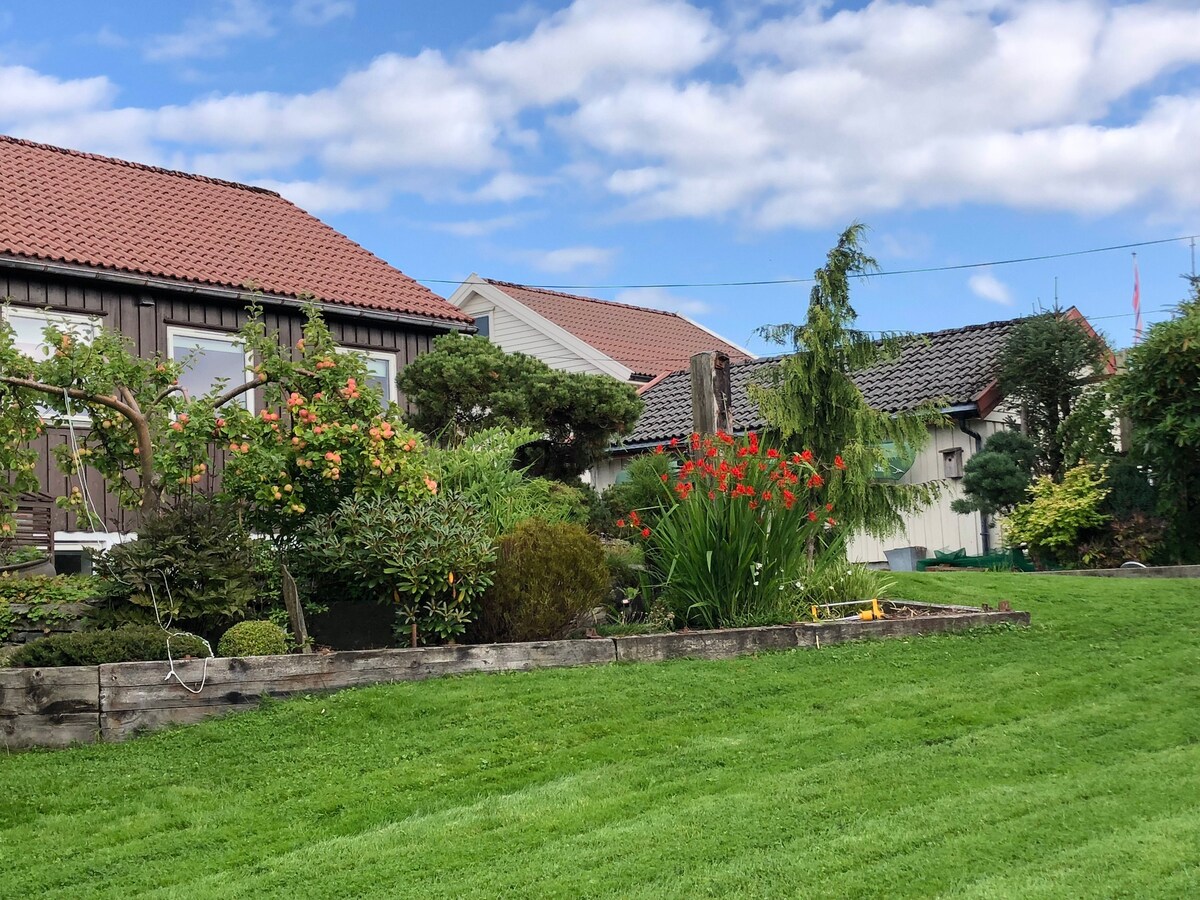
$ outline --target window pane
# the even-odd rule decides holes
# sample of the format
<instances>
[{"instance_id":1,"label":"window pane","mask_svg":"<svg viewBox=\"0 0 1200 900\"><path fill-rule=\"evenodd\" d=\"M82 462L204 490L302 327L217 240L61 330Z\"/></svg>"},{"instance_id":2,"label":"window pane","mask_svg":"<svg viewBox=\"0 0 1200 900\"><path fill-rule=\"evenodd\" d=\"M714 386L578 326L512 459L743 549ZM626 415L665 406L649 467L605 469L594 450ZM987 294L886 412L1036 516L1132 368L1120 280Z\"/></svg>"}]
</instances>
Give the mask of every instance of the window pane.
<instances>
[{"instance_id":1,"label":"window pane","mask_svg":"<svg viewBox=\"0 0 1200 900\"><path fill-rule=\"evenodd\" d=\"M226 388L242 384L247 378L246 355L240 344L232 339L183 335L175 335L172 340L171 351L172 358L185 364L187 368L180 376L180 383L192 399L208 394L220 380ZM243 395L242 402L248 402L248 395Z\"/></svg>"},{"instance_id":2,"label":"window pane","mask_svg":"<svg viewBox=\"0 0 1200 900\"><path fill-rule=\"evenodd\" d=\"M367 381L373 388L379 392L383 399L383 405L385 409L390 403L392 380L391 371L392 367L390 359L375 357L365 357L368 374Z\"/></svg>"},{"instance_id":3,"label":"window pane","mask_svg":"<svg viewBox=\"0 0 1200 900\"><path fill-rule=\"evenodd\" d=\"M481 315L474 317L478 335L486 338L490 338L490 315Z\"/></svg>"},{"instance_id":4,"label":"window pane","mask_svg":"<svg viewBox=\"0 0 1200 900\"><path fill-rule=\"evenodd\" d=\"M14 342L16 349L35 360L42 360L49 357L50 349L45 344L43 332L47 325L53 324L61 330L71 334L88 343L94 337L95 327L93 321L76 318L68 318L51 314L44 315L10 311L9 320L14 332Z\"/></svg>"}]
</instances>

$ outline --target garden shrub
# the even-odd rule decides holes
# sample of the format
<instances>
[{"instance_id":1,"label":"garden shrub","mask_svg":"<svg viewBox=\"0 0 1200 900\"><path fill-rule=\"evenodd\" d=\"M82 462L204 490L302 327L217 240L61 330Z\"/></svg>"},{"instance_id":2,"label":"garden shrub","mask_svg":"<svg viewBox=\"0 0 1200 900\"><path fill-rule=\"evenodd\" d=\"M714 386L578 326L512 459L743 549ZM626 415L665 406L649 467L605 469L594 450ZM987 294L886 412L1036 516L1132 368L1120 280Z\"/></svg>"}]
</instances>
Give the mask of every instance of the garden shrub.
<instances>
[{"instance_id":1,"label":"garden shrub","mask_svg":"<svg viewBox=\"0 0 1200 900\"><path fill-rule=\"evenodd\" d=\"M723 433L710 440L693 434L689 445L699 461L684 460L673 478L665 471L658 481L664 512L652 526L634 509L619 523L646 542L647 561L655 571L678 623L709 628L790 621L793 608L789 592L821 535L836 526L832 505L825 502L825 490L841 475L842 461L840 455L820 468L810 452L787 455L775 448L762 446L754 433L740 440Z\"/></svg>"},{"instance_id":2,"label":"garden shrub","mask_svg":"<svg viewBox=\"0 0 1200 900\"><path fill-rule=\"evenodd\" d=\"M128 625L112 630L92 631L58 634L27 643L15 652L9 660L9 666L35 668L69 666L96 665L121 662L166 660L168 656L168 634L158 627L151 625ZM209 655L207 646L201 638L188 634L171 634L170 639L170 654L172 658L205 657Z\"/></svg>"},{"instance_id":3,"label":"garden shrub","mask_svg":"<svg viewBox=\"0 0 1200 900\"><path fill-rule=\"evenodd\" d=\"M236 624L226 631L218 643L217 655L223 657L240 657L282 655L288 653L288 635L282 628L273 622L265 621L248 620Z\"/></svg>"},{"instance_id":4,"label":"garden shrub","mask_svg":"<svg viewBox=\"0 0 1200 900\"><path fill-rule=\"evenodd\" d=\"M455 497L437 496L418 502L377 497L349 498L332 514L316 518L300 537L308 565L341 582L345 589L336 596L347 599L362 597L395 604L405 624L414 625L427 638L452 639L463 633L471 618L473 601L490 585L495 552L485 517L474 507Z\"/></svg>"},{"instance_id":5,"label":"garden shrub","mask_svg":"<svg viewBox=\"0 0 1200 900\"><path fill-rule=\"evenodd\" d=\"M1049 476L1039 477L1029 489L1030 501L1015 508L1007 519L1006 528L1009 541L1027 543L1033 553L1043 559L1070 565L1078 560L1078 545L1087 533L1102 526L1109 518L1100 508L1109 491L1104 468L1091 464L1082 464L1064 472L1061 483L1054 483Z\"/></svg>"},{"instance_id":6,"label":"garden shrub","mask_svg":"<svg viewBox=\"0 0 1200 900\"><path fill-rule=\"evenodd\" d=\"M85 575L59 576L38 576L19 578L0 576L0 643L8 638L20 620L34 627L47 627L77 618L79 613L65 608L72 605L92 602L101 592L100 579ZM29 607L19 616L11 608L15 604Z\"/></svg>"},{"instance_id":7,"label":"garden shrub","mask_svg":"<svg viewBox=\"0 0 1200 900\"><path fill-rule=\"evenodd\" d=\"M484 642L548 640L562 637L580 614L603 604L609 591L608 570L599 541L579 525L531 520L518 525L514 532L500 539L494 583L483 595L478 616L470 631L473 641Z\"/></svg>"},{"instance_id":8,"label":"garden shrub","mask_svg":"<svg viewBox=\"0 0 1200 900\"><path fill-rule=\"evenodd\" d=\"M257 593L249 535L231 513L207 501L187 501L144 521L139 527L137 540L117 545L98 558L97 571L111 583L112 592L109 597L110 615L117 620L129 612L119 609L125 602L143 611L127 617L137 619L152 618L155 605L164 622L170 620L200 630L215 630L241 618Z\"/></svg>"}]
</instances>

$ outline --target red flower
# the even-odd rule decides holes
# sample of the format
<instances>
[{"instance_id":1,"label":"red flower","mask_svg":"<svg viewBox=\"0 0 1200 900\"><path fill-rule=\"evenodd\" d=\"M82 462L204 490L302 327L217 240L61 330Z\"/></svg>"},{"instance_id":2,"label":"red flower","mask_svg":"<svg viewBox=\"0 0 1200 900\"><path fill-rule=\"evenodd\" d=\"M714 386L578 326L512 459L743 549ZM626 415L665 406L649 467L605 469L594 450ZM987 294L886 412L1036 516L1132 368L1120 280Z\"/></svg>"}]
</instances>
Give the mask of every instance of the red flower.
<instances>
[{"instance_id":1,"label":"red flower","mask_svg":"<svg viewBox=\"0 0 1200 900\"><path fill-rule=\"evenodd\" d=\"M629 518L631 522L634 526L640 525L641 523L640 517L637 511L635 510L630 512Z\"/></svg>"},{"instance_id":2,"label":"red flower","mask_svg":"<svg viewBox=\"0 0 1200 900\"><path fill-rule=\"evenodd\" d=\"M717 456L718 452L715 447L709 447L706 451L706 457L711 458Z\"/></svg>"},{"instance_id":3,"label":"red flower","mask_svg":"<svg viewBox=\"0 0 1200 900\"><path fill-rule=\"evenodd\" d=\"M650 536L651 532L648 527L644 527L641 532L642 538L647 538ZM832 524L832 520L831 521Z\"/></svg>"},{"instance_id":4,"label":"red flower","mask_svg":"<svg viewBox=\"0 0 1200 900\"><path fill-rule=\"evenodd\" d=\"M812 463L815 458L811 450L805 449L800 455L801 460L807 463Z\"/></svg>"},{"instance_id":5,"label":"red flower","mask_svg":"<svg viewBox=\"0 0 1200 900\"><path fill-rule=\"evenodd\" d=\"M824 480L821 475L817 473L813 473L808 479L806 483L807 487L812 488L819 488L824 484Z\"/></svg>"},{"instance_id":6,"label":"red flower","mask_svg":"<svg viewBox=\"0 0 1200 900\"><path fill-rule=\"evenodd\" d=\"M626 528L626 521L623 517L617 520L616 524L618 528Z\"/></svg>"},{"instance_id":7,"label":"red flower","mask_svg":"<svg viewBox=\"0 0 1200 900\"><path fill-rule=\"evenodd\" d=\"M677 437L671 437L669 444L671 447L676 447L679 442Z\"/></svg>"},{"instance_id":8,"label":"red flower","mask_svg":"<svg viewBox=\"0 0 1200 900\"><path fill-rule=\"evenodd\" d=\"M669 476L666 472L660 475L660 477L661 481L665 483L669 480Z\"/></svg>"},{"instance_id":9,"label":"red flower","mask_svg":"<svg viewBox=\"0 0 1200 900\"><path fill-rule=\"evenodd\" d=\"M779 451L774 448L770 448L767 452L767 457L770 458L775 459L779 457Z\"/></svg>"},{"instance_id":10,"label":"red flower","mask_svg":"<svg viewBox=\"0 0 1200 900\"><path fill-rule=\"evenodd\" d=\"M835 465L838 469L843 470L847 467L843 459L840 455L836 455L834 462Z\"/></svg>"},{"instance_id":11,"label":"red flower","mask_svg":"<svg viewBox=\"0 0 1200 900\"><path fill-rule=\"evenodd\" d=\"M764 490L762 494L762 498L767 501L772 500L773 496L772 492L768 490Z\"/></svg>"},{"instance_id":12,"label":"red flower","mask_svg":"<svg viewBox=\"0 0 1200 900\"><path fill-rule=\"evenodd\" d=\"M748 505L748 508L752 509L756 509L758 505L759 504L755 501L750 501Z\"/></svg>"},{"instance_id":13,"label":"red flower","mask_svg":"<svg viewBox=\"0 0 1200 900\"><path fill-rule=\"evenodd\" d=\"M832 512L833 508L833 504L831 503L825 503L825 508L827 512Z\"/></svg>"},{"instance_id":14,"label":"red flower","mask_svg":"<svg viewBox=\"0 0 1200 900\"><path fill-rule=\"evenodd\" d=\"M660 444L656 446L654 453L659 454L664 454L664 444Z\"/></svg>"},{"instance_id":15,"label":"red flower","mask_svg":"<svg viewBox=\"0 0 1200 900\"><path fill-rule=\"evenodd\" d=\"M836 521L833 517L829 517L827 520L828 524L832 526L836 525Z\"/></svg>"},{"instance_id":16,"label":"red flower","mask_svg":"<svg viewBox=\"0 0 1200 900\"><path fill-rule=\"evenodd\" d=\"M708 497L710 501L715 500L715 496L716 496L714 491L709 491L708 493Z\"/></svg>"},{"instance_id":17,"label":"red flower","mask_svg":"<svg viewBox=\"0 0 1200 900\"><path fill-rule=\"evenodd\" d=\"M816 511L808 511L808 519L814 522L818 519Z\"/></svg>"}]
</instances>

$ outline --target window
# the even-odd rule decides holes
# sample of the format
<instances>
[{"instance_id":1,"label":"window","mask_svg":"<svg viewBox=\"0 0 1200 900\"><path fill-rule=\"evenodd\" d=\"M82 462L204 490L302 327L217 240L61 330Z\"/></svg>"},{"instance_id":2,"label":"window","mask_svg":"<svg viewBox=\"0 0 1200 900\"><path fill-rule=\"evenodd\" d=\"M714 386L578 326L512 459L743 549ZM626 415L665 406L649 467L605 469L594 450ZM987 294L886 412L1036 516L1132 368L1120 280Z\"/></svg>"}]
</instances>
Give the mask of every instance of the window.
<instances>
[{"instance_id":1,"label":"window","mask_svg":"<svg viewBox=\"0 0 1200 900\"><path fill-rule=\"evenodd\" d=\"M477 329L478 336L484 337L490 339L490 315L478 315L474 317L474 322Z\"/></svg>"},{"instance_id":2,"label":"window","mask_svg":"<svg viewBox=\"0 0 1200 900\"><path fill-rule=\"evenodd\" d=\"M52 325L86 343L91 343L98 330L98 320L90 316L45 310L9 308L3 313L14 333L14 348L37 362L49 358L52 349L45 343L43 332L48 325ZM43 418L67 422L49 408L38 406ZM84 423L89 421L85 412L69 416L71 422Z\"/></svg>"},{"instance_id":3,"label":"window","mask_svg":"<svg viewBox=\"0 0 1200 900\"><path fill-rule=\"evenodd\" d=\"M169 357L184 364L185 370L180 376L180 385L192 399L202 396L219 386L226 388L235 387L249 380L249 359L237 336L199 330L168 328ZM248 391L234 401L251 408L253 391Z\"/></svg>"},{"instance_id":4,"label":"window","mask_svg":"<svg viewBox=\"0 0 1200 900\"><path fill-rule=\"evenodd\" d=\"M346 348L346 352L353 353L363 358L368 370L367 382L382 395L385 410L391 403L396 402L395 367L395 354L375 351L369 351Z\"/></svg>"}]
</instances>

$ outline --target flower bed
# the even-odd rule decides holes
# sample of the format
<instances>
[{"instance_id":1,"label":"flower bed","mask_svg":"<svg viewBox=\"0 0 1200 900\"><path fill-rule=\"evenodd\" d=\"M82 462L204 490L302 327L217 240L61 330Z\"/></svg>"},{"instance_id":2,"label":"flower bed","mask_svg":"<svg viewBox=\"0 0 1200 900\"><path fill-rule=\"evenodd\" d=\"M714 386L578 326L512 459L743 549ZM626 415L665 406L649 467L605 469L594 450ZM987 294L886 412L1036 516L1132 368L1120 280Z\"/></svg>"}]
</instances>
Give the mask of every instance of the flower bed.
<instances>
[{"instance_id":1,"label":"flower bed","mask_svg":"<svg viewBox=\"0 0 1200 900\"><path fill-rule=\"evenodd\" d=\"M685 658L723 659L751 653L824 646L859 639L906 637L1007 623L1027 626L1029 612L993 611L971 607L904 602L883 605L899 614L879 620L842 619L767 627L526 643L448 646L376 651L349 651L325 654L176 661L173 671L166 662L128 663L55 669L0 669L0 744L8 748L65 746L73 743L122 740L141 731L194 722L223 713L255 708L263 696L282 697L388 682L420 680L447 675ZM900 616L901 607L921 614Z\"/></svg>"}]
</instances>

